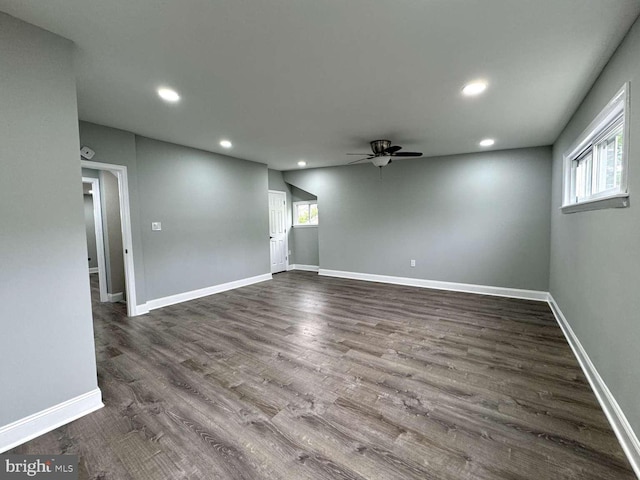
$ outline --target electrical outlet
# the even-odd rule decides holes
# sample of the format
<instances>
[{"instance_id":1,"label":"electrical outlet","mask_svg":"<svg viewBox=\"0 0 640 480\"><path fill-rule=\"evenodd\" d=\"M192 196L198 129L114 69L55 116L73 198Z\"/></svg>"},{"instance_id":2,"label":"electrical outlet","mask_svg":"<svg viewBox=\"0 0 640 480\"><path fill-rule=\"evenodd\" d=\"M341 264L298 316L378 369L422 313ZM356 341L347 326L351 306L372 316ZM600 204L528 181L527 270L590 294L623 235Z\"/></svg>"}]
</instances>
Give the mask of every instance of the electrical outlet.
<instances>
[{"instance_id":1,"label":"electrical outlet","mask_svg":"<svg viewBox=\"0 0 640 480\"><path fill-rule=\"evenodd\" d=\"M161 226L161 222L152 222L151 227L153 232L154 231L161 231L162 227Z\"/></svg>"},{"instance_id":2,"label":"electrical outlet","mask_svg":"<svg viewBox=\"0 0 640 480\"><path fill-rule=\"evenodd\" d=\"M416 265L416 261L415 259L411 259L410 264L411 267L415 267Z\"/></svg>"}]
</instances>

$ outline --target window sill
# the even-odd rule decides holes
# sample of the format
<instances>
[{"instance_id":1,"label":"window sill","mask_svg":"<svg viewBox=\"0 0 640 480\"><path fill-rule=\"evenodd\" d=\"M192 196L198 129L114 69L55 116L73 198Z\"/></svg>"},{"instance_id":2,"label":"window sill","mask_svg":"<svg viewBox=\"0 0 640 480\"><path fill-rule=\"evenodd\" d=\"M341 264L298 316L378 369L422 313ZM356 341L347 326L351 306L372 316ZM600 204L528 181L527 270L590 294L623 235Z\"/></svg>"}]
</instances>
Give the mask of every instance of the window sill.
<instances>
[{"instance_id":1,"label":"window sill","mask_svg":"<svg viewBox=\"0 0 640 480\"><path fill-rule=\"evenodd\" d=\"M628 193L621 193L613 196L585 201L580 203L567 205L560 207L562 213L567 214L585 211L615 208L626 208L630 205Z\"/></svg>"},{"instance_id":2,"label":"window sill","mask_svg":"<svg viewBox=\"0 0 640 480\"><path fill-rule=\"evenodd\" d=\"M319 226L316 224L312 225L293 225L293 228L316 228Z\"/></svg>"}]
</instances>

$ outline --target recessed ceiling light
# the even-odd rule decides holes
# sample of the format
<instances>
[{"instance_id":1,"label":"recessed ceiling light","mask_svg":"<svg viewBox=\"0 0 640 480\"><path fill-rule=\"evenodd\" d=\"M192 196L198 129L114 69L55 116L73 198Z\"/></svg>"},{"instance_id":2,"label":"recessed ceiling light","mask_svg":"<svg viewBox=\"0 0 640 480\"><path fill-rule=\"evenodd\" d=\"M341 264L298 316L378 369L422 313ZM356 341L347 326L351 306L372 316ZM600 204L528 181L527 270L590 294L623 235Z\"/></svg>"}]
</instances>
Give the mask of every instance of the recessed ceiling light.
<instances>
[{"instance_id":1,"label":"recessed ceiling light","mask_svg":"<svg viewBox=\"0 0 640 480\"><path fill-rule=\"evenodd\" d=\"M475 81L470 83L469 83L463 87L462 91L464 95L469 96L473 96L478 95L486 90L488 84L483 81Z\"/></svg>"},{"instance_id":2,"label":"recessed ceiling light","mask_svg":"<svg viewBox=\"0 0 640 480\"><path fill-rule=\"evenodd\" d=\"M167 88L159 88L157 91L158 95L164 100L168 102L176 102L180 100L180 95L174 90Z\"/></svg>"},{"instance_id":3,"label":"recessed ceiling light","mask_svg":"<svg viewBox=\"0 0 640 480\"><path fill-rule=\"evenodd\" d=\"M228 140L222 140L221 139L220 144L223 148L230 148L232 147L232 143Z\"/></svg>"},{"instance_id":4,"label":"recessed ceiling light","mask_svg":"<svg viewBox=\"0 0 640 480\"><path fill-rule=\"evenodd\" d=\"M483 139L483 140L479 142L479 145L483 147L487 147L491 146L495 144L495 140L493 139Z\"/></svg>"},{"instance_id":5,"label":"recessed ceiling light","mask_svg":"<svg viewBox=\"0 0 640 480\"><path fill-rule=\"evenodd\" d=\"M300 160L302 161L298 161L297 165L301 167L303 167L307 165L306 161Z\"/></svg>"}]
</instances>

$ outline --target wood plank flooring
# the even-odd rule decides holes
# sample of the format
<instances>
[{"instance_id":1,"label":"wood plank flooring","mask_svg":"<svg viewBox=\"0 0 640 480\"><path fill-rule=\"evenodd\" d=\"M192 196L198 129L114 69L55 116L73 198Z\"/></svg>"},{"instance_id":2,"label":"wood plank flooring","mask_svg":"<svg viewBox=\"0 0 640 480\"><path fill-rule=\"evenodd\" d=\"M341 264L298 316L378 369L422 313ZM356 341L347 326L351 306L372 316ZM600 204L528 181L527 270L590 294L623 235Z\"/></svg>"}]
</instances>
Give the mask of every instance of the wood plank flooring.
<instances>
[{"instance_id":1,"label":"wood plank flooring","mask_svg":"<svg viewBox=\"0 0 640 480\"><path fill-rule=\"evenodd\" d=\"M93 303L99 382L107 407L14 449L12 453L77 453L81 456L80 478L103 479L480 479L631 479L635 477L612 431L546 303L328 278L305 272L275 274L274 280L158 310L142 317L127 318L124 305Z\"/></svg>"}]
</instances>

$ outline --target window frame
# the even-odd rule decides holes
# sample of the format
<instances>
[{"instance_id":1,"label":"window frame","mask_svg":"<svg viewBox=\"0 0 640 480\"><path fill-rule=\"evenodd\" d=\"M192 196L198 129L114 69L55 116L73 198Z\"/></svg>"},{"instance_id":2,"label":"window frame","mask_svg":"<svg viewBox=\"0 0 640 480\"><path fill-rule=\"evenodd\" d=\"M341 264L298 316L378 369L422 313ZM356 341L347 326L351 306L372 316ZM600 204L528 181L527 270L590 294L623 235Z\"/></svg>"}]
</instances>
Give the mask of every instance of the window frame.
<instances>
[{"instance_id":1,"label":"window frame","mask_svg":"<svg viewBox=\"0 0 640 480\"><path fill-rule=\"evenodd\" d=\"M319 210L317 198L316 200L298 201L292 203L293 227L301 227L305 228L310 227L318 227L319 223ZM318 208L318 223L313 224L309 223L304 224L298 223L298 218L297 209L299 205L309 205L309 210L311 207L311 205L316 205L316 208Z\"/></svg>"},{"instance_id":2,"label":"window frame","mask_svg":"<svg viewBox=\"0 0 640 480\"><path fill-rule=\"evenodd\" d=\"M627 207L629 194L628 190L629 138L629 82L626 82L566 152L563 157L563 200L561 208L563 213L572 213L584 210ZM593 193L593 182L597 181L598 157L598 147L616 130L622 126L623 143L622 150L622 167L619 187ZM577 168L581 160L591 155L590 163L587 168L589 194L581 198L576 198L576 178Z\"/></svg>"}]
</instances>

